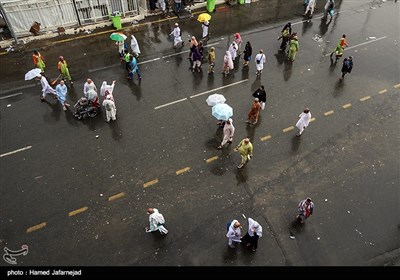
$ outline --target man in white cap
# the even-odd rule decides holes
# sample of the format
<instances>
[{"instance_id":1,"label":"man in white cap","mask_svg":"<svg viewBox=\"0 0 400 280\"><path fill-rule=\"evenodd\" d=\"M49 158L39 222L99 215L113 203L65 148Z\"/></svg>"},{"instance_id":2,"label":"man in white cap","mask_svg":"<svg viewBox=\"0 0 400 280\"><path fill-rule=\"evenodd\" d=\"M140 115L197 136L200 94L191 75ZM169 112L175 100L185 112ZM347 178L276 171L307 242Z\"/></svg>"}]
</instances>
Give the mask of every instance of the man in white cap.
<instances>
[{"instance_id":1,"label":"man in white cap","mask_svg":"<svg viewBox=\"0 0 400 280\"><path fill-rule=\"evenodd\" d=\"M175 26L173 30L173 31L169 34L174 36L174 48L177 48L177 46L180 42L181 43L183 48L184 42L182 40L181 35L181 31L179 27L179 24L177 23L175 23Z\"/></svg>"},{"instance_id":2,"label":"man in white cap","mask_svg":"<svg viewBox=\"0 0 400 280\"><path fill-rule=\"evenodd\" d=\"M225 144L228 143L232 143L233 138L235 130L235 128L233 125L233 120L230 118L226 121L224 125L223 132L224 135L223 140L218 148L218 149L222 149Z\"/></svg>"},{"instance_id":3,"label":"man in white cap","mask_svg":"<svg viewBox=\"0 0 400 280\"><path fill-rule=\"evenodd\" d=\"M104 107L106 111L106 121L109 122L111 118L114 122L116 119L116 108L115 104L113 100L111 100L111 94L107 95L105 100L104 100L102 104Z\"/></svg>"}]
</instances>

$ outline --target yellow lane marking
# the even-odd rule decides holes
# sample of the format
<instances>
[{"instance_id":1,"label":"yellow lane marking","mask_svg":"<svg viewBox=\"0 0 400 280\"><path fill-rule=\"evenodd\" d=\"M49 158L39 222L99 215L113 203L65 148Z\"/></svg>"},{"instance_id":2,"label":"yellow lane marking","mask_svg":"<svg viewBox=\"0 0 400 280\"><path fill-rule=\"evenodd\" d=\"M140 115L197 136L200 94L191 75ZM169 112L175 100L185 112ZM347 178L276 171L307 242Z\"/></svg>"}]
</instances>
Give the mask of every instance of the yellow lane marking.
<instances>
[{"instance_id":1,"label":"yellow lane marking","mask_svg":"<svg viewBox=\"0 0 400 280\"><path fill-rule=\"evenodd\" d=\"M43 222L43 223L30 227L25 231L28 233L29 233L40 229L46 226L47 225L46 222Z\"/></svg>"},{"instance_id":2,"label":"yellow lane marking","mask_svg":"<svg viewBox=\"0 0 400 280\"><path fill-rule=\"evenodd\" d=\"M0 55L4 55L9 53L8 52L1 52Z\"/></svg>"},{"instance_id":3,"label":"yellow lane marking","mask_svg":"<svg viewBox=\"0 0 400 280\"><path fill-rule=\"evenodd\" d=\"M387 92L387 89L386 89L379 91L379 94L383 94Z\"/></svg>"},{"instance_id":4,"label":"yellow lane marking","mask_svg":"<svg viewBox=\"0 0 400 280\"><path fill-rule=\"evenodd\" d=\"M109 201L115 200L120 198L126 195L124 194L126 193L122 192L117 194L116 194L109 197L108 200Z\"/></svg>"},{"instance_id":5,"label":"yellow lane marking","mask_svg":"<svg viewBox=\"0 0 400 280\"><path fill-rule=\"evenodd\" d=\"M327 116L328 116L334 113L334 112L332 109L331 111L325 112L324 115Z\"/></svg>"},{"instance_id":6,"label":"yellow lane marking","mask_svg":"<svg viewBox=\"0 0 400 280\"><path fill-rule=\"evenodd\" d=\"M368 96L361 98L360 101L365 101L371 98L370 96Z\"/></svg>"},{"instance_id":7,"label":"yellow lane marking","mask_svg":"<svg viewBox=\"0 0 400 280\"><path fill-rule=\"evenodd\" d=\"M218 159L218 156L213 156L215 157L212 157L206 160L207 163L209 163Z\"/></svg>"},{"instance_id":8,"label":"yellow lane marking","mask_svg":"<svg viewBox=\"0 0 400 280\"><path fill-rule=\"evenodd\" d=\"M284 134L285 133L294 129L294 126L289 126L291 127L288 127L284 129L283 130Z\"/></svg>"},{"instance_id":9,"label":"yellow lane marking","mask_svg":"<svg viewBox=\"0 0 400 280\"><path fill-rule=\"evenodd\" d=\"M270 135L266 135L268 136L260 137L261 142L262 141L266 141L272 138L272 136Z\"/></svg>"},{"instance_id":10,"label":"yellow lane marking","mask_svg":"<svg viewBox=\"0 0 400 280\"><path fill-rule=\"evenodd\" d=\"M190 167L184 167L186 168L181 169L177 171L176 170L176 175L179 175L186 172L190 170Z\"/></svg>"},{"instance_id":11,"label":"yellow lane marking","mask_svg":"<svg viewBox=\"0 0 400 280\"><path fill-rule=\"evenodd\" d=\"M154 180L148 182L143 185L144 188L148 187L155 184L159 182L159 180L158 179L154 179Z\"/></svg>"},{"instance_id":12,"label":"yellow lane marking","mask_svg":"<svg viewBox=\"0 0 400 280\"><path fill-rule=\"evenodd\" d=\"M88 207L85 206L85 207L80 208L76 210L72 211L68 213L68 217L69 215L70 217L76 215L85 211L88 210Z\"/></svg>"},{"instance_id":13,"label":"yellow lane marking","mask_svg":"<svg viewBox=\"0 0 400 280\"><path fill-rule=\"evenodd\" d=\"M312 122L316 120L316 118L314 117L310 119L310 122Z\"/></svg>"},{"instance_id":14,"label":"yellow lane marking","mask_svg":"<svg viewBox=\"0 0 400 280\"><path fill-rule=\"evenodd\" d=\"M399 88L400 86L400 84L396 84L398 85L394 85L394 88Z\"/></svg>"},{"instance_id":15,"label":"yellow lane marking","mask_svg":"<svg viewBox=\"0 0 400 280\"><path fill-rule=\"evenodd\" d=\"M350 103L343 105L342 108L346 109L352 106L352 104Z\"/></svg>"}]
</instances>

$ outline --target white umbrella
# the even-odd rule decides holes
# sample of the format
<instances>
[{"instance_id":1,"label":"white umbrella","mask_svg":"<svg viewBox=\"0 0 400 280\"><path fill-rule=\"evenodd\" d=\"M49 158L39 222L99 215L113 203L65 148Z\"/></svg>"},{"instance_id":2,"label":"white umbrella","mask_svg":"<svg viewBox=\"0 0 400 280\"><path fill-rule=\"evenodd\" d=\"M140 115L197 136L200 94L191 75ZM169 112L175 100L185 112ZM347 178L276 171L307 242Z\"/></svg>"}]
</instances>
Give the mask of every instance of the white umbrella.
<instances>
[{"instance_id":1,"label":"white umbrella","mask_svg":"<svg viewBox=\"0 0 400 280\"><path fill-rule=\"evenodd\" d=\"M210 106L214 106L218 104L222 104L225 103L226 100L224 96L220 94L211 94L206 100L207 104Z\"/></svg>"},{"instance_id":2,"label":"white umbrella","mask_svg":"<svg viewBox=\"0 0 400 280\"><path fill-rule=\"evenodd\" d=\"M38 76L42 71L42 70L38 68L34 68L36 69L33 69L29 71L25 74L25 80L30 80Z\"/></svg>"}]
</instances>

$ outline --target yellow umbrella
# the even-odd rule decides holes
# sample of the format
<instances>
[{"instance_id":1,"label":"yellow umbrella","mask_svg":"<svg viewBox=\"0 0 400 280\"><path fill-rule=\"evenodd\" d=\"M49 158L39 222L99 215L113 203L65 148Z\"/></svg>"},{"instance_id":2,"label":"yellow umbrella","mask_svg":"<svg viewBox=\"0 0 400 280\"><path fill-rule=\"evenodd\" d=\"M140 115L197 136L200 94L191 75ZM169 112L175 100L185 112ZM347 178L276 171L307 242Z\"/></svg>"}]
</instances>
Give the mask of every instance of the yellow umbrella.
<instances>
[{"instance_id":1,"label":"yellow umbrella","mask_svg":"<svg viewBox=\"0 0 400 280\"><path fill-rule=\"evenodd\" d=\"M199 22L203 22L208 21L211 19L211 15L210 15L207 13L202 13L201 15L200 13L197 19Z\"/></svg>"}]
</instances>

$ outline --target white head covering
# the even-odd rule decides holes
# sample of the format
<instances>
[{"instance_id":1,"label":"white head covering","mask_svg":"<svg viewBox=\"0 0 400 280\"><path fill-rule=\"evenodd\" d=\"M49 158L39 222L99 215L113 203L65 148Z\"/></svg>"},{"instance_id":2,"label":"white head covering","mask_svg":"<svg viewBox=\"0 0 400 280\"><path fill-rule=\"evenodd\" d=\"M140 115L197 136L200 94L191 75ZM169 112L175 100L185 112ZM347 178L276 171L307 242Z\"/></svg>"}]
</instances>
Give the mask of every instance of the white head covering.
<instances>
[{"instance_id":1,"label":"white head covering","mask_svg":"<svg viewBox=\"0 0 400 280\"><path fill-rule=\"evenodd\" d=\"M259 237L262 237L262 226L257 222L251 218L248 218L248 224L249 222L248 229L248 233L250 236L254 236L254 232L256 232Z\"/></svg>"}]
</instances>

